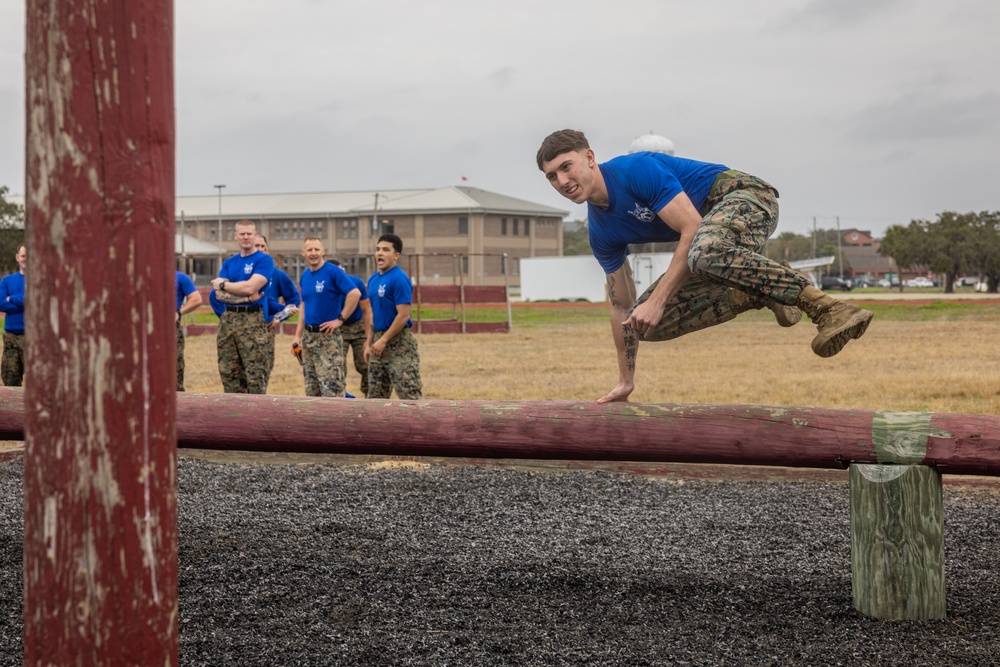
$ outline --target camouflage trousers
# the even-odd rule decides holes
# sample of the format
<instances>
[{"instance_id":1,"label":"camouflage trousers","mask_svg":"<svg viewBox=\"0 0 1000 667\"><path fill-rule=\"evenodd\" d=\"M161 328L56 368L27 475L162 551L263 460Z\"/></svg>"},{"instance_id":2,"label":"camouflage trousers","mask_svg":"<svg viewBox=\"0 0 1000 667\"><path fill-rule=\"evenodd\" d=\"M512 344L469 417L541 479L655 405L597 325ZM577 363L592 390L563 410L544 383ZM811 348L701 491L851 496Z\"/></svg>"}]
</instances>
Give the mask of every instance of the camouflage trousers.
<instances>
[{"instance_id":1,"label":"camouflage trousers","mask_svg":"<svg viewBox=\"0 0 1000 667\"><path fill-rule=\"evenodd\" d=\"M420 376L418 342L408 328L405 328L386 345L381 356L371 355L368 370L369 384L367 398L389 398L394 388L398 398L416 400L422 398L422 384ZM377 341L385 332L376 331L372 340Z\"/></svg>"},{"instance_id":2,"label":"camouflage trousers","mask_svg":"<svg viewBox=\"0 0 1000 667\"><path fill-rule=\"evenodd\" d=\"M275 351L276 331L274 327L267 323L268 336L267 341L267 348L264 354L267 361L267 369L268 383L270 375L273 371L275 360Z\"/></svg>"},{"instance_id":3,"label":"camouflage trousers","mask_svg":"<svg viewBox=\"0 0 1000 667\"><path fill-rule=\"evenodd\" d=\"M345 368L343 340L339 329L333 333L304 331L302 339L302 353L305 390L306 396L345 397Z\"/></svg>"},{"instance_id":4,"label":"camouflage trousers","mask_svg":"<svg viewBox=\"0 0 1000 667\"><path fill-rule=\"evenodd\" d=\"M5 386L22 386L23 379L25 372L25 352L24 345L25 341L23 333L19 334L4 331L2 359L0 359L0 375Z\"/></svg>"},{"instance_id":5,"label":"camouflage trousers","mask_svg":"<svg viewBox=\"0 0 1000 667\"><path fill-rule=\"evenodd\" d=\"M351 351L353 358L353 366L360 376L360 396L365 397L368 392L368 364L364 358L364 347L366 340L363 319L352 323L343 325L339 330L342 336L344 347L345 379L346 373L347 356Z\"/></svg>"},{"instance_id":6,"label":"camouflage trousers","mask_svg":"<svg viewBox=\"0 0 1000 667\"><path fill-rule=\"evenodd\" d=\"M810 283L800 274L762 255L763 248L776 228L778 220L778 191L762 180L732 169L718 176L701 211L703 219L693 241L688 257L689 268L694 274L666 305L660 323L645 335L643 340L652 341L668 340L731 320L740 313L730 305L729 294L734 289L771 301L794 306L802 289ZM658 283L658 278L640 297L632 309L648 300Z\"/></svg>"},{"instance_id":7,"label":"camouflage trousers","mask_svg":"<svg viewBox=\"0 0 1000 667\"><path fill-rule=\"evenodd\" d=\"M225 393L266 394L269 375L267 358L268 328L260 311L247 312L226 310L221 317L217 343L219 372Z\"/></svg>"},{"instance_id":8,"label":"camouflage trousers","mask_svg":"<svg viewBox=\"0 0 1000 667\"><path fill-rule=\"evenodd\" d=\"M184 353L185 343L185 338L182 325L179 318L176 324L176 391L181 392L185 391L184 385L185 367Z\"/></svg>"}]
</instances>

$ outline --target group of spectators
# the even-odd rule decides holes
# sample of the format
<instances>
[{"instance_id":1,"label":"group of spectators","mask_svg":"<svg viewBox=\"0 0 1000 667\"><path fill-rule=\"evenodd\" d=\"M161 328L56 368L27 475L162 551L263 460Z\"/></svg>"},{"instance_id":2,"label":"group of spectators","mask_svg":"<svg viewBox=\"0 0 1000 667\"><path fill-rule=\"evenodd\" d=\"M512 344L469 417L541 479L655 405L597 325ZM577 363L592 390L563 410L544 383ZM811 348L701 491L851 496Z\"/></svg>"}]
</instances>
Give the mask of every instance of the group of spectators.
<instances>
[{"instance_id":1,"label":"group of spectators","mask_svg":"<svg viewBox=\"0 0 1000 667\"><path fill-rule=\"evenodd\" d=\"M306 238L301 251L308 266L301 277L299 289L285 272L274 266L265 236L258 234L252 220L236 222L234 237L241 250L223 263L219 276L212 281L211 306L221 320L217 339L218 367L225 392L265 394L275 358L275 335L280 323L298 311L299 317L291 348L302 364L306 396L351 397L346 391L346 362L349 352L361 379L361 395L370 398L390 398L393 391L402 399L421 399L422 392L417 341L410 331L412 288L409 277L398 264L403 242L393 233L379 237L375 254L377 270L366 284L361 278L348 275L335 260L328 260L321 238ZM15 255L20 270L0 279L0 310L4 315L3 348L0 372L4 386L22 386L25 373L24 319L26 247L22 244ZM188 275L176 271L176 389L183 392L185 375L183 317L203 305L203 298Z\"/></svg>"},{"instance_id":2,"label":"group of spectators","mask_svg":"<svg viewBox=\"0 0 1000 667\"><path fill-rule=\"evenodd\" d=\"M306 396L351 397L346 391L346 359L351 352L355 368L361 376L361 393L368 398L390 398L393 389L400 399L421 399L422 393L417 342L411 331L412 288L409 277L397 263L402 252L402 240L392 233L380 236L375 253L377 270L366 283L361 278L347 274L336 260L328 260L321 238L306 237L301 251L308 268L303 272L298 290L287 273L274 266L265 237L257 233L252 220L237 221L234 234L240 252L224 261L218 277L212 280L211 306L220 318L217 346L219 371L225 393L265 394L275 358L275 334L282 322L297 311L299 316L290 351L302 364ZM177 391L184 391L184 340L181 317L202 305L202 299L190 278L177 271Z\"/></svg>"}]
</instances>

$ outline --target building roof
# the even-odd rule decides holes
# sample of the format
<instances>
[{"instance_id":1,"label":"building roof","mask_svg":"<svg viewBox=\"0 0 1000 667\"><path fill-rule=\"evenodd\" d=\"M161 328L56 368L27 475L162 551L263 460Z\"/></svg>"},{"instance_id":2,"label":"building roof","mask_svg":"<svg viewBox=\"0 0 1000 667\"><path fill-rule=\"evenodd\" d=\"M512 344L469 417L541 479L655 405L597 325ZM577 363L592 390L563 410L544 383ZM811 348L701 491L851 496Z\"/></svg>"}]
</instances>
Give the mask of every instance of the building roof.
<instances>
[{"instance_id":1,"label":"building roof","mask_svg":"<svg viewBox=\"0 0 1000 667\"><path fill-rule=\"evenodd\" d=\"M241 195L222 195L222 218L300 216L305 217L352 216L366 217L374 214L377 193L379 215L408 214L451 214L464 212L493 213L517 215L566 217L568 211L472 187L462 186L450 186L434 189L391 190ZM219 217L220 196L216 195L178 196L175 203L177 217L202 219Z\"/></svg>"},{"instance_id":2,"label":"building roof","mask_svg":"<svg viewBox=\"0 0 1000 667\"><path fill-rule=\"evenodd\" d=\"M226 250L216 245L202 241L190 235L179 233L175 233L175 254L180 255L191 256L229 254L231 251Z\"/></svg>"}]
</instances>

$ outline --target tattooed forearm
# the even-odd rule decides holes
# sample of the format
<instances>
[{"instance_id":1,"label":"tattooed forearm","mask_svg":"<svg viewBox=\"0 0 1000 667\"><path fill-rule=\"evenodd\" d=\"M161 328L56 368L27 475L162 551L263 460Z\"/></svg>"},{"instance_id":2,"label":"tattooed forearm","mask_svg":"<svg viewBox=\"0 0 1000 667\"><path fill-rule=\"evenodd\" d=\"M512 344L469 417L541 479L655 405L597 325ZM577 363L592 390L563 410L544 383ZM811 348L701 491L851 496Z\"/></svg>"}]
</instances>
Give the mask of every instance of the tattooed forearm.
<instances>
[{"instance_id":1,"label":"tattooed forearm","mask_svg":"<svg viewBox=\"0 0 1000 667\"><path fill-rule=\"evenodd\" d=\"M229 304L235 304L246 303L250 301L250 297L231 294L227 292L216 290L215 293L216 298L221 302Z\"/></svg>"}]
</instances>

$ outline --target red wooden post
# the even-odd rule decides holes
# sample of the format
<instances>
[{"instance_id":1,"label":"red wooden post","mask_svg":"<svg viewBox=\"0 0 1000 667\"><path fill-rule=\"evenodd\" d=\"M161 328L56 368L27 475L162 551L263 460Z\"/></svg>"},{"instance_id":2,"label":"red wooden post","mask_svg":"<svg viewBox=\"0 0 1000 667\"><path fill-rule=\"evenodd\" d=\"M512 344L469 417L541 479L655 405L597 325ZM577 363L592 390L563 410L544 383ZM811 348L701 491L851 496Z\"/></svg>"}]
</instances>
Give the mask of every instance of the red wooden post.
<instances>
[{"instance_id":1,"label":"red wooden post","mask_svg":"<svg viewBox=\"0 0 1000 667\"><path fill-rule=\"evenodd\" d=\"M177 663L177 564L173 270L174 189L173 0L80 3L55 0L28 0L26 66L27 120L27 340L25 492L24 665L169 665Z\"/></svg>"}]
</instances>

